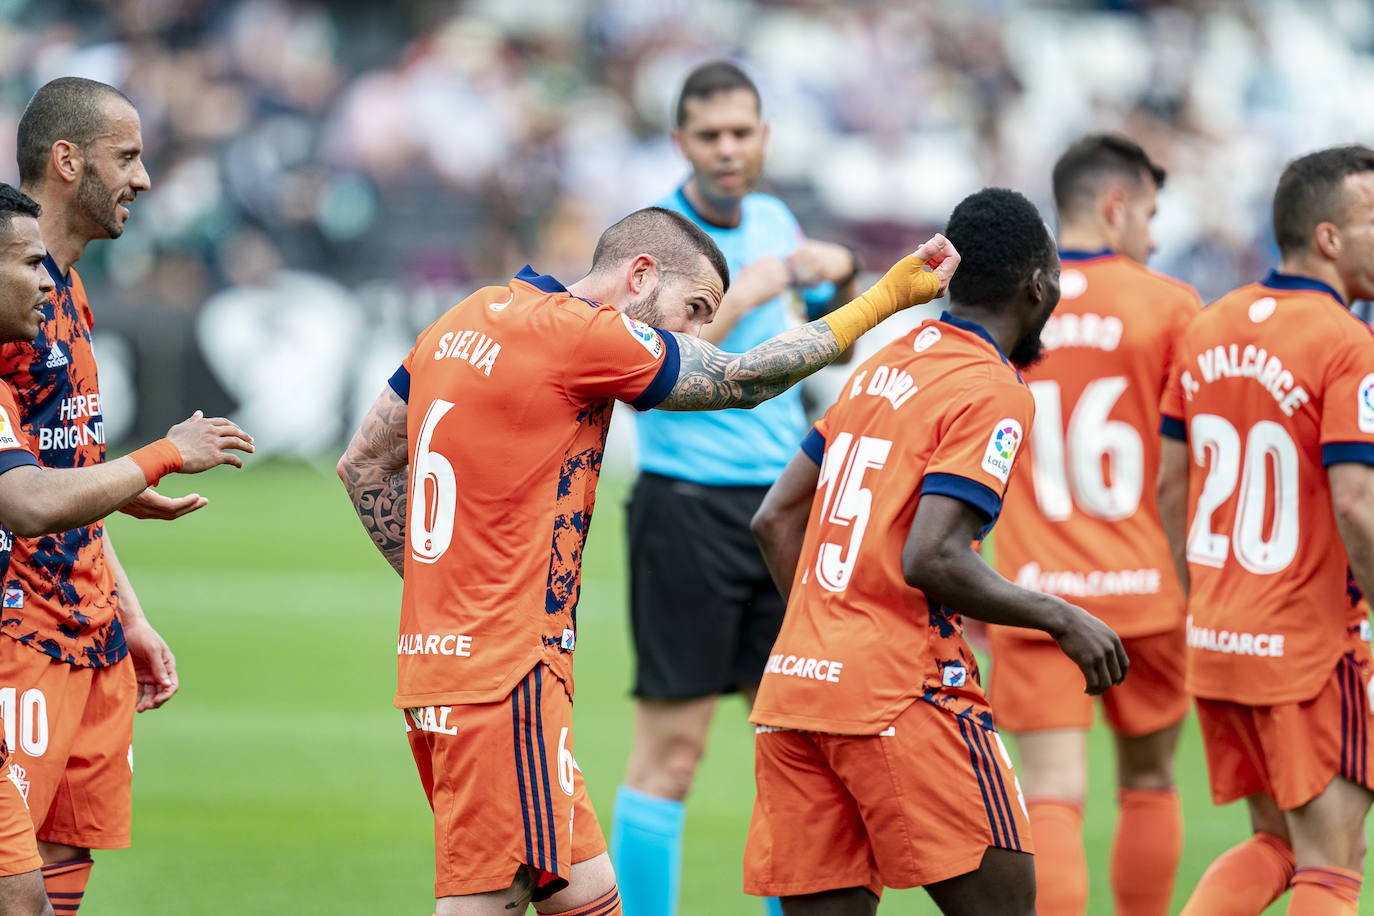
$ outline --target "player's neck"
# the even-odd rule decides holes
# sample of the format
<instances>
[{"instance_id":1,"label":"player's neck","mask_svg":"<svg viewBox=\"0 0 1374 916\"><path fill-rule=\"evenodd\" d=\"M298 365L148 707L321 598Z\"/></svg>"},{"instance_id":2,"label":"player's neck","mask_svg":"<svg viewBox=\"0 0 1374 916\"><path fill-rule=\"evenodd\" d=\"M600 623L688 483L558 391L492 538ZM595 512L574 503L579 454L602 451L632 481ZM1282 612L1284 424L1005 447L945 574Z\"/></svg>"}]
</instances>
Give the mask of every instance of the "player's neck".
<instances>
[{"instance_id":1,"label":"player's neck","mask_svg":"<svg viewBox=\"0 0 1374 916\"><path fill-rule=\"evenodd\" d=\"M1013 316L1007 314L1006 310L977 305L972 305L951 302L948 311L952 316L980 325L993 339L1004 354L1010 352L1015 344L1020 332Z\"/></svg>"},{"instance_id":2,"label":"player's neck","mask_svg":"<svg viewBox=\"0 0 1374 916\"><path fill-rule=\"evenodd\" d=\"M29 191L30 196L42 207L39 224L47 251L57 266L61 275L65 277L71 268L81 257L89 238L85 233L73 227L67 218L69 208L63 206L61 201L45 199L43 193Z\"/></svg>"},{"instance_id":3,"label":"player's neck","mask_svg":"<svg viewBox=\"0 0 1374 916\"><path fill-rule=\"evenodd\" d=\"M1099 227L1093 226L1066 224L1061 226L1058 236L1058 248L1062 251L1087 251L1092 252L1104 250L1116 250L1111 240Z\"/></svg>"},{"instance_id":4,"label":"player's neck","mask_svg":"<svg viewBox=\"0 0 1374 916\"><path fill-rule=\"evenodd\" d=\"M712 225L724 228L735 228L740 224L742 217L742 199L736 198L713 199L702 193L695 178L691 178L684 187L684 195L689 203L700 217Z\"/></svg>"},{"instance_id":5,"label":"player's neck","mask_svg":"<svg viewBox=\"0 0 1374 916\"><path fill-rule=\"evenodd\" d=\"M1334 265L1317 257L1304 255L1295 257L1286 257L1281 259L1277 267L1279 273L1316 280L1330 286L1339 296L1344 304L1351 305L1347 287Z\"/></svg>"}]
</instances>

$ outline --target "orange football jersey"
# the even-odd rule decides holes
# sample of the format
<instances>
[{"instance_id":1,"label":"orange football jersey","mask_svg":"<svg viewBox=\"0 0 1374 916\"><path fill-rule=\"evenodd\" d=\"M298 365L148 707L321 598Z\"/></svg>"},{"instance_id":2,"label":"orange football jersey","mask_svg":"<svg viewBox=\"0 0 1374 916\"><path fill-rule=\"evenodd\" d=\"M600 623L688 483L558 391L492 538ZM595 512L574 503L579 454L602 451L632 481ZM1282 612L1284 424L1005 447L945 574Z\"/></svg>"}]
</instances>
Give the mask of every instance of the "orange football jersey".
<instances>
[{"instance_id":1,"label":"orange football jersey","mask_svg":"<svg viewBox=\"0 0 1374 916\"><path fill-rule=\"evenodd\" d=\"M1176 349L1176 362L1161 404L1163 434L1188 442L1191 457L1186 542L1189 573L1187 683L1193 695L1258 706L1305 701L1321 689L1355 634L1368 627L1359 593L1349 582L1347 556L1335 523L1326 465L1348 462L1374 464L1374 333L1349 312L1332 288L1315 280L1273 272L1262 282L1239 288L1202 311L1188 326Z\"/></svg>"},{"instance_id":2,"label":"orange football jersey","mask_svg":"<svg viewBox=\"0 0 1374 916\"><path fill-rule=\"evenodd\" d=\"M645 410L662 401L676 382L680 360L674 338L597 303L574 297L556 280L525 268L508 286L479 289L424 331L390 384L408 404L410 479L396 702L397 707L500 701L537 663L546 662L571 694L582 553L594 506L595 490L615 399Z\"/></svg>"},{"instance_id":3,"label":"orange football jersey","mask_svg":"<svg viewBox=\"0 0 1374 916\"><path fill-rule=\"evenodd\" d=\"M10 567L3 579L4 608L0 632L53 658L80 667L101 667L119 662L127 653L113 576L104 555L104 524L100 523L33 539L14 538ZM44 263L55 283L38 337L32 342L13 342L0 345L0 380L13 390L19 409L18 421L34 446L43 467L75 469L104 462L105 438L96 366L91 343L92 315L81 280L74 268L63 278L50 256Z\"/></svg>"},{"instance_id":4,"label":"orange football jersey","mask_svg":"<svg viewBox=\"0 0 1374 916\"><path fill-rule=\"evenodd\" d=\"M783 626L767 663L751 718L757 724L840 734L877 734L914 700L923 699L990 729L993 722L973 654L962 635L962 618L956 611L931 601L905 581L900 557L922 494L955 497L977 508L992 524L998 516L1013 462L1035 413L1032 395L983 328L946 313L883 348L854 372L838 399L810 433L802 448L820 465L820 477Z\"/></svg>"},{"instance_id":5,"label":"orange football jersey","mask_svg":"<svg viewBox=\"0 0 1374 916\"><path fill-rule=\"evenodd\" d=\"M1184 600L1159 518L1155 489L1159 460L1159 399L1166 383L1175 339L1202 304L1194 289L1111 251L1063 252L1060 303L1041 335L1048 355L1023 374L1036 400L1036 422L1008 492L995 538L994 563L1001 575L1023 587L1063 597L1105 621L1123 638L1175 630L1184 622ZM1049 640L1040 631L1020 631Z\"/></svg>"}]
</instances>

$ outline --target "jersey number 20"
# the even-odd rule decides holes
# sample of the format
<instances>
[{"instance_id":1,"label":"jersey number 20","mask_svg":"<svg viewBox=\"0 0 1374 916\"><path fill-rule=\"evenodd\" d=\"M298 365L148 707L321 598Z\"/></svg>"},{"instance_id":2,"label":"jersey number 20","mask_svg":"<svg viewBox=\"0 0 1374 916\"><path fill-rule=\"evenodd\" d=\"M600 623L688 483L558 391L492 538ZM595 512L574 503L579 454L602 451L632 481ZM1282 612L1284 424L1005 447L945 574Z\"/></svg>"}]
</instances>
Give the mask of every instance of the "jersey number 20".
<instances>
[{"instance_id":1,"label":"jersey number 20","mask_svg":"<svg viewBox=\"0 0 1374 916\"><path fill-rule=\"evenodd\" d=\"M1223 567L1229 552L1247 570L1260 576L1280 572L1294 560L1299 542L1298 453L1296 445L1283 426L1268 420L1255 423L1246 435L1243 450L1239 433L1229 421L1217 415L1199 414L1192 418L1189 428L1189 443L1195 465L1208 468L1185 545L1188 562L1215 568ZM1212 531L1212 514L1238 492L1232 536ZM1273 498L1272 513L1268 513L1270 494Z\"/></svg>"}]
</instances>

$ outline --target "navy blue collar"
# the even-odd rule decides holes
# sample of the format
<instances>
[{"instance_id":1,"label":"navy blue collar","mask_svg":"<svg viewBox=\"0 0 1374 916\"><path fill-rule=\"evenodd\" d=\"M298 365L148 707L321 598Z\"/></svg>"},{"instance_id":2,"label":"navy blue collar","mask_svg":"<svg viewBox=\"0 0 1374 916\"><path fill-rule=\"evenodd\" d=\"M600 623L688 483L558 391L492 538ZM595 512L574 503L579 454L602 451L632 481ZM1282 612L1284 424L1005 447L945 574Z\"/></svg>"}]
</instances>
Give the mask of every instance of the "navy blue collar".
<instances>
[{"instance_id":1,"label":"navy blue collar","mask_svg":"<svg viewBox=\"0 0 1374 916\"><path fill-rule=\"evenodd\" d=\"M988 333L984 327L976 323L953 315L947 311L943 311L938 320L979 336L992 346L1004 363L1009 363L1006 356L992 336Z\"/></svg>"},{"instance_id":2,"label":"navy blue collar","mask_svg":"<svg viewBox=\"0 0 1374 916\"><path fill-rule=\"evenodd\" d=\"M1068 249L1060 249L1059 254L1061 262L1066 261L1071 262L1084 261L1113 255L1115 252L1108 248L1104 248L1096 251L1091 251Z\"/></svg>"},{"instance_id":3,"label":"navy blue collar","mask_svg":"<svg viewBox=\"0 0 1374 916\"><path fill-rule=\"evenodd\" d=\"M50 253L45 256L43 263L55 283L59 287L65 287L69 285L69 277L62 275L52 255Z\"/></svg>"},{"instance_id":4,"label":"navy blue collar","mask_svg":"<svg viewBox=\"0 0 1374 916\"><path fill-rule=\"evenodd\" d=\"M517 274L514 279L526 282L546 293L568 293L567 289L553 276L539 274L527 263Z\"/></svg>"},{"instance_id":5,"label":"navy blue collar","mask_svg":"<svg viewBox=\"0 0 1374 916\"><path fill-rule=\"evenodd\" d=\"M1276 270L1271 270L1267 276L1261 281L1261 285L1277 290L1288 291L1306 291L1324 293L1330 296L1343 308L1347 307L1347 303L1342 299L1335 289L1323 282L1309 277L1281 273Z\"/></svg>"}]
</instances>

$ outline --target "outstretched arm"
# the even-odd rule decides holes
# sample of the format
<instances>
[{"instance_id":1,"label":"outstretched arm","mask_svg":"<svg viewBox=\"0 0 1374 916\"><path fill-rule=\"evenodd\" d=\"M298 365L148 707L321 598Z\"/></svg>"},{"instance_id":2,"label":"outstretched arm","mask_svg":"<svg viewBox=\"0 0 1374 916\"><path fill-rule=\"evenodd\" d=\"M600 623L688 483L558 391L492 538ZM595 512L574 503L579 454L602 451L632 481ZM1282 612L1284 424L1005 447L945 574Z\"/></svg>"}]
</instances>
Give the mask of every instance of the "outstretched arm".
<instances>
[{"instance_id":1,"label":"outstretched arm","mask_svg":"<svg viewBox=\"0 0 1374 916\"><path fill-rule=\"evenodd\" d=\"M735 407L751 407L778 394L830 363L860 336L897 311L929 301L942 295L959 262L959 255L943 236L936 235L897 264L874 286L859 297L822 318L772 338L742 354L727 353L692 335L675 334L682 363L676 385L658 407L669 410L708 410Z\"/></svg>"},{"instance_id":2,"label":"outstretched arm","mask_svg":"<svg viewBox=\"0 0 1374 916\"><path fill-rule=\"evenodd\" d=\"M362 525L377 548L399 575L404 576L405 525L408 497L408 437L406 421L407 404L387 385L354 435L337 466L337 472L347 491Z\"/></svg>"},{"instance_id":3,"label":"outstretched arm","mask_svg":"<svg viewBox=\"0 0 1374 916\"><path fill-rule=\"evenodd\" d=\"M62 469L46 468L34 464L17 466L0 475L0 521L19 536L30 537L84 527L119 509L152 486L164 473L197 473L222 464L241 467L243 459L234 452L253 452L252 438L225 418L205 418L199 412L171 429L167 437L116 460L86 467ZM192 493L186 499L204 505L205 499Z\"/></svg>"}]
</instances>

